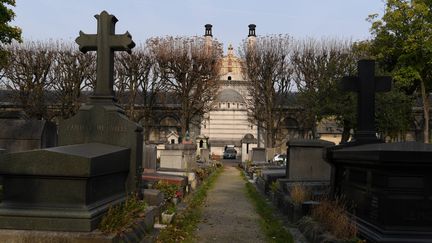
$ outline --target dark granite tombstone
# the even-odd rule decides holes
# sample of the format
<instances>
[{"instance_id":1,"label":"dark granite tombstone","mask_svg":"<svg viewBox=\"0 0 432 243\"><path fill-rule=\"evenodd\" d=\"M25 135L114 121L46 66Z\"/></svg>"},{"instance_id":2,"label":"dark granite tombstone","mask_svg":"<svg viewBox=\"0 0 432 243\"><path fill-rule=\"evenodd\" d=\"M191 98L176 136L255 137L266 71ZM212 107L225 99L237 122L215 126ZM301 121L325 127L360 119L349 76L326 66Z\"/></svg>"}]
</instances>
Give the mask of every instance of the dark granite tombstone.
<instances>
[{"instance_id":1,"label":"dark granite tombstone","mask_svg":"<svg viewBox=\"0 0 432 243\"><path fill-rule=\"evenodd\" d=\"M57 129L56 125L50 122L43 120L35 120L13 119L0 119L0 147L10 152L17 152L30 150L51 147L56 146L57 142Z\"/></svg>"},{"instance_id":2,"label":"dark granite tombstone","mask_svg":"<svg viewBox=\"0 0 432 243\"><path fill-rule=\"evenodd\" d=\"M128 32L122 35L115 35L115 24L118 20L113 16L104 11L100 15L96 15L98 22L98 35L88 35L81 32L79 37L76 40L82 52L93 51L97 50L97 81L95 93L86 104L82 105L75 116L59 124L59 145L66 145L97 142L130 148L131 152L129 165L130 167L128 178L126 183L127 191L130 192L137 190L140 179L143 149L142 128L139 124L131 121L125 116L122 108L117 105L114 98L113 83L113 65L114 51L126 51L130 52L135 45Z\"/></svg>"},{"instance_id":3,"label":"dark granite tombstone","mask_svg":"<svg viewBox=\"0 0 432 243\"><path fill-rule=\"evenodd\" d=\"M126 148L103 144L91 143L58 147L3 155L0 165L0 174L3 178L4 187L2 203L0 205L0 228L15 229L82 231L90 231L96 228L104 212L114 203L122 202L125 196L125 189L124 184L129 170L128 165L130 150Z\"/></svg>"},{"instance_id":4,"label":"dark granite tombstone","mask_svg":"<svg viewBox=\"0 0 432 243\"><path fill-rule=\"evenodd\" d=\"M356 144L373 143L380 142L376 135L375 120L375 93L380 92L389 91L391 87L391 78L386 76L380 77L375 77L375 62L371 60L360 60L358 63L358 77L354 77L350 76L343 79L342 82L344 90L358 92L357 111L357 125L358 127L355 133L354 138Z\"/></svg>"},{"instance_id":5,"label":"dark granite tombstone","mask_svg":"<svg viewBox=\"0 0 432 243\"><path fill-rule=\"evenodd\" d=\"M97 50L97 79L95 95L91 96L87 104L83 105L75 116L68 120L61 122L59 128L59 147L47 149L1 155L0 174L4 179L4 198L0 206L0 228L69 231L91 231L96 229L101 218L108 208L116 205L125 200L127 193L138 192L137 185L141 180L140 169L142 161L142 128L137 124L128 120L123 111L115 102L113 88L113 55L115 50L122 50L129 51L134 45L129 34L115 35L114 26L118 19L104 11L100 15L96 15L98 22L98 35L86 35L81 32L77 40L81 51Z\"/></svg>"},{"instance_id":6,"label":"dark granite tombstone","mask_svg":"<svg viewBox=\"0 0 432 243\"><path fill-rule=\"evenodd\" d=\"M375 137L374 116L374 107L373 103L374 91L382 90L383 86L373 82L373 70L374 63L370 61L360 61L359 66L359 86L365 89L360 89L359 108L359 116L363 116L363 119L359 118L359 134L355 134L356 142L330 148L327 152L327 159L334 167L334 175L332 179L332 188L333 194L339 196L344 195L354 209L353 218L358 226L360 235L370 242L432 242L432 145L414 142L394 143L383 144Z\"/></svg>"}]
</instances>

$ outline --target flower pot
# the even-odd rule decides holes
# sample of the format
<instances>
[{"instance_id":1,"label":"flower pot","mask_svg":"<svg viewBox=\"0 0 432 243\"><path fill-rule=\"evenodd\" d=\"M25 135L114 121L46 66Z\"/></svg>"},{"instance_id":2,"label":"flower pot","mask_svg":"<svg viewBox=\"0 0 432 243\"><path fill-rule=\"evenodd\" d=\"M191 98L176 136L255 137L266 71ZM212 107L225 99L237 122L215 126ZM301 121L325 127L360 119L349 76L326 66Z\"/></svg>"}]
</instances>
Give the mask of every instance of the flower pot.
<instances>
[{"instance_id":1,"label":"flower pot","mask_svg":"<svg viewBox=\"0 0 432 243\"><path fill-rule=\"evenodd\" d=\"M172 221L174 217L175 213L167 214L169 213L163 212L161 215L162 219L162 223L165 224L170 224Z\"/></svg>"}]
</instances>

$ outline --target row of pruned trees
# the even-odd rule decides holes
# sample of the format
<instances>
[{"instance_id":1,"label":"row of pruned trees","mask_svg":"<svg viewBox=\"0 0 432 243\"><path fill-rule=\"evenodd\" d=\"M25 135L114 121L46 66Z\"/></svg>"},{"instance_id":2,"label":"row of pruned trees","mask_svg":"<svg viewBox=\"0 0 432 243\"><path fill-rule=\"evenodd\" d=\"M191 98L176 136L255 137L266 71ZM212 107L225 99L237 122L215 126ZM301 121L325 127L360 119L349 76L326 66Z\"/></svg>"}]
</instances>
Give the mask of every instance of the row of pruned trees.
<instances>
[{"instance_id":1,"label":"row of pruned trees","mask_svg":"<svg viewBox=\"0 0 432 243\"><path fill-rule=\"evenodd\" d=\"M141 121L143 125L150 125L156 103L164 103L173 101L181 103L180 112L182 134L185 135L194 116L200 116L208 110L217 88L218 73L222 51L220 43L216 41L206 42L202 37L165 37L163 38L153 38L135 48L131 55L124 53L115 54L115 91L129 118L135 121ZM8 53L5 63L0 66L1 84L4 88L11 90L15 101L21 105L26 113L30 118L51 120L55 117L65 119L75 114L80 105L84 100L82 95L94 89L96 76L96 57L94 53L83 54L77 50L76 45L59 41L27 41L22 44L15 43L3 47ZM49 109L48 105L53 105L55 109ZM140 106L140 113L136 109L136 105ZM53 110L58 112L54 114L49 113ZM147 136L149 129L145 129Z\"/></svg>"},{"instance_id":2,"label":"row of pruned trees","mask_svg":"<svg viewBox=\"0 0 432 243\"><path fill-rule=\"evenodd\" d=\"M351 129L356 129L356 96L341 89L340 82L343 77L357 74L357 61L371 53L365 51L364 43L355 43L349 40L326 38L319 39L309 38L297 40L285 35L275 35L273 36L257 37L251 46L251 40L245 40L240 51L245 67L246 74L251 82L249 90L252 98L248 101L251 117L265 132L265 143L267 147L280 146L276 143L278 137L285 125L284 120L290 116L288 106L294 105L293 103L287 104L290 93L295 92L296 104L302 107L302 113L304 126L311 129L312 136L316 137L315 129L318 122L326 118L335 119L343 129L342 143L349 139ZM388 136L393 139L406 132L412 123L412 108L415 97L408 94L396 86L390 93L378 94L376 114L378 131L384 136ZM379 68L377 74L389 74L384 68Z\"/></svg>"}]
</instances>

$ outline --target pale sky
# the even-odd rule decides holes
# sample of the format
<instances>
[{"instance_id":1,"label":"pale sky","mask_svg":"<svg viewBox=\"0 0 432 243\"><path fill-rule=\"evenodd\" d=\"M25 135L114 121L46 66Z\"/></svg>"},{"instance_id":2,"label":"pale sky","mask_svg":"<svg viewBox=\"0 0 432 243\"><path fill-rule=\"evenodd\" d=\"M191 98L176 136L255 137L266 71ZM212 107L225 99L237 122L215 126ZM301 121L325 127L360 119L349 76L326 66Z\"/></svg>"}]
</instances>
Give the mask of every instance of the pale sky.
<instances>
[{"instance_id":1,"label":"pale sky","mask_svg":"<svg viewBox=\"0 0 432 243\"><path fill-rule=\"evenodd\" d=\"M96 33L96 20L93 16L104 10L116 16L119 21L116 26L116 33L120 34L128 30L136 43L144 42L147 38L157 36L192 36L204 34L204 25L208 23L213 24L213 36L224 44L224 50L231 42L236 50L242 39L246 38L248 33L248 25L252 23L257 25L256 35L279 34L288 34L296 38L309 37L333 37L348 38L354 40L368 39L370 24L365 20L369 14L378 13L381 17L386 3L382 0L234 0L89 0L18 0L14 9L17 16L12 24L22 28L24 39L40 40L55 39L61 39L72 41L77 37L80 30L90 34Z\"/></svg>"}]
</instances>

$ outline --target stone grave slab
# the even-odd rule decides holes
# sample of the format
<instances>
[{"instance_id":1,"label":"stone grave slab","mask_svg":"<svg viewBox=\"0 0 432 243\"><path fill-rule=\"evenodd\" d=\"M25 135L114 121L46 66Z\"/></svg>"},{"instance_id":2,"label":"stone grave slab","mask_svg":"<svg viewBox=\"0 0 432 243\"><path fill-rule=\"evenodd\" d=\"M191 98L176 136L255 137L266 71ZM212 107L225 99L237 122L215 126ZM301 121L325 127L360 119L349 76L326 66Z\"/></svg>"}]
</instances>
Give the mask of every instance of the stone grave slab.
<instances>
[{"instance_id":1,"label":"stone grave slab","mask_svg":"<svg viewBox=\"0 0 432 243\"><path fill-rule=\"evenodd\" d=\"M298 139L294 139L287 142L288 150L288 157L287 161L286 172L287 178L295 180L330 180L331 174L331 165L325 161L323 157L326 148L334 146L334 143L318 139L314 140Z\"/></svg>"},{"instance_id":2,"label":"stone grave slab","mask_svg":"<svg viewBox=\"0 0 432 243\"><path fill-rule=\"evenodd\" d=\"M157 146L155 145L146 145L144 146L143 165L142 164L143 172L145 173L152 173L156 172L157 166Z\"/></svg>"},{"instance_id":3,"label":"stone grave slab","mask_svg":"<svg viewBox=\"0 0 432 243\"><path fill-rule=\"evenodd\" d=\"M18 152L37 149L43 148L52 147L57 145L57 128L55 124L44 120L35 120L13 119L0 119L0 147L10 152Z\"/></svg>"},{"instance_id":4,"label":"stone grave slab","mask_svg":"<svg viewBox=\"0 0 432 243\"><path fill-rule=\"evenodd\" d=\"M192 144L165 144L165 149L160 151L160 168L163 169L185 170L190 170L196 167L196 160L195 156L196 150L196 145Z\"/></svg>"},{"instance_id":5,"label":"stone grave slab","mask_svg":"<svg viewBox=\"0 0 432 243\"><path fill-rule=\"evenodd\" d=\"M91 231L95 229L100 221L103 214L111 206L124 200L126 195L124 185L129 169L129 163L130 149L106 144L91 143L87 144L72 145L3 155L0 165L0 174L3 178L4 191L3 200L0 205L0 228L11 229L20 229L66 231Z\"/></svg>"}]
</instances>

